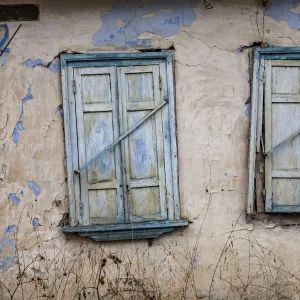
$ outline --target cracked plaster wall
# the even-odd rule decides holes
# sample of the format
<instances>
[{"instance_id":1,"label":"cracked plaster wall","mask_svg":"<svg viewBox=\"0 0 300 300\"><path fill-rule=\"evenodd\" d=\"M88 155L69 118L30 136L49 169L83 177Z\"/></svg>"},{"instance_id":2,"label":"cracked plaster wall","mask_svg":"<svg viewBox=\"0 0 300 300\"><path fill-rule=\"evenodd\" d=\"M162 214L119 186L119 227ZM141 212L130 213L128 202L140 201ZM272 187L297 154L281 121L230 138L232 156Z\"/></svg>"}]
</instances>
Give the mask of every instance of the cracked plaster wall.
<instances>
[{"instance_id":1,"label":"cracked plaster wall","mask_svg":"<svg viewBox=\"0 0 300 300\"><path fill-rule=\"evenodd\" d=\"M212 1L213 9L204 9L202 2L156 1L126 3L121 1L112 4L108 1L77 1L36 1L40 6L41 14L39 22L24 22L22 28L12 42L0 67L0 128L5 127L1 132L0 151L0 272L16 272L16 264L14 236L17 232L25 250L36 251L36 230L49 252L66 242L66 238L60 229L59 222L67 209L65 160L61 105L62 101L60 75L59 70L54 66L57 54L62 51L90 52L136 50L140 47L167 48L174 46L175 52L176 102L180 192L182 216L192 222L188 229L163 236L154 242L152 248L144 241L122 243L123 250L132 253L137 246L146 251L164 251L161 245L175 241L183 247L173 247L172 251L181 257L182 263L186 261L182 248L192 249L197 241L197 234L202 226L202 232L197 251L192 260L196 280L202 284L197 287L197 294L207 295L215 264L233 224L245 209L247 194L247 172L249 125L249 93L247 49L240 54L237 49L254 41L261 41L278 46L292 46L300 44L299 25L290 9L298 6L295 0L283 5L275 0L264 18L264 8L249 1ZM298 272L295 261L299 260L300 232L298 228L286 229L261 225L246 224L243 215L236 227L242 237L251 235L264 246L273 249L281 258L288 257L286 263L292 271ZM76 249L81 241L73 238L67 242L67 247ZM19 23L7 23L10 37ZM0 41L5 38L6 26L0 27ZM113 250L121 246L121 242L106 246ZM242 257L245 249L241 246ZM179 280L174 286L180 286ZM8 3L2 0L0 4ZM169 266L162 264L162 268Z\"/></svg>"}]
</instances>

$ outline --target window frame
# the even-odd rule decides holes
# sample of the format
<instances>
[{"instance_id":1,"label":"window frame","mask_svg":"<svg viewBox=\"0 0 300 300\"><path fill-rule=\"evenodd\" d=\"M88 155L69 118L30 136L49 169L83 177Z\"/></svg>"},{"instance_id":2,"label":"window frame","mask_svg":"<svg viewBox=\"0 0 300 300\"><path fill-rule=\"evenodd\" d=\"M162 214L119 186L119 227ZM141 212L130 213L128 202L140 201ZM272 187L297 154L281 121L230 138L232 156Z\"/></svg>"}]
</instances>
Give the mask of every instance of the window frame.
<instances>
[{"instance_id":1,"label":"window frame","mask_svg":"<svg viewBox=\"0 0 300 300\"><path fill-rule=\"evenodd\" d=\"M80 54L60 54L61 66L62 94L63 96L64 118L65 143L67 167L69 210L69 225L63 228L64 232L71 233L78 233L83 236L88 236L98 241L105 241L131 239L149 238L153 238L157 237L163 233L171 231L178 227L183 227L188 226L188 221L180 219L179 187L178 178L177 144L176 137L175 104L173 66L173 51L165 51L161 52L114 53ZM89 68L117 66L115 67L158 64L162 62L166 63L166 81L168 96L170 131L172 181L174 193L174 212L168 220L164 221L150 221L135 223L114 224L100 225L92 225L86 226L78 225L76 215L77 214L74 193L74 169L72 156L76 155L72 149L71 128L70 121L69 96L73 87L70 83L69 73L75 68Z\"/></svg>"},{"instance_id":2,"label":"window frame","mask_svg":"<svg viewBox=\"0 0 300 300\"><path fill-rule=\"evenodd\" d=\"M257 153L257 146L260 142L258 137L260 133L259 130L261 124L258 125L259 119L258 114L262 114L262 102L259 100L263 97L264 91L264 60L300 60L300 47L285 47L273 48L258 48L254 49L254 57L253 72L251 96L251 109L250 132L249 157L248 164L249 177L248 181L247 214L250 215L254 215L259 212L262 212L256 210L257 204L256 189L257 187L255 181L256 175ZM269 213L273 214L277 212L266 212L264 207L263 213Z\"/></svg>"}]
</instances>

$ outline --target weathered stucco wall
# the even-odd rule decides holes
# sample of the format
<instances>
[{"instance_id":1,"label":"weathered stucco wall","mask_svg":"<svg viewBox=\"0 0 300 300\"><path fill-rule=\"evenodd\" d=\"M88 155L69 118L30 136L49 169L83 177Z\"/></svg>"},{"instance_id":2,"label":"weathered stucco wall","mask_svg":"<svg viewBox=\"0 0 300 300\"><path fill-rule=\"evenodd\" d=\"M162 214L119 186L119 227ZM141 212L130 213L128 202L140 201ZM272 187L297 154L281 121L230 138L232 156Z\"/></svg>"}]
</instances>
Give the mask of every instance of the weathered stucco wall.
<instances>
[{"instance_id":1,"label":"weathered stucco wall","mask_svg":"<svg viewBox=\"0 0 300 300\"><path fill-rule=\"evenodd\" d=\"M228 1L211 1L213 8L207 9L202 1L116 1L77 1L39 1L41 15L39 22L25 22L2 58L0 69L0 150L0 215L0 265L3 299L32 299L46 296L58 299L103 299L123 299L132 294L133 299L255 299L281 299L282 295L298 299L298 290L300 233L298 227L281 227L266 223L246 224L245 211L247 197L249 120L249 67L248 46L255 42L263 42L276 46L295 46L300 44L298 1L273 1L273 5L266 10L260 2L232 0ZM105 244L99 245L91 241L83 241L78 237L67 237L62 233L60 221L67 212L67 201L61 85L58 54L64 51L86 53L95 53L103 51L133 51L150 48L168 49L174 46L175 60L177 131L182 216L191 222L189 227L161 237L150 246L144 241ZM19 24L14 22L0 25L0 50Z\"/></svg>"}]
</instances>

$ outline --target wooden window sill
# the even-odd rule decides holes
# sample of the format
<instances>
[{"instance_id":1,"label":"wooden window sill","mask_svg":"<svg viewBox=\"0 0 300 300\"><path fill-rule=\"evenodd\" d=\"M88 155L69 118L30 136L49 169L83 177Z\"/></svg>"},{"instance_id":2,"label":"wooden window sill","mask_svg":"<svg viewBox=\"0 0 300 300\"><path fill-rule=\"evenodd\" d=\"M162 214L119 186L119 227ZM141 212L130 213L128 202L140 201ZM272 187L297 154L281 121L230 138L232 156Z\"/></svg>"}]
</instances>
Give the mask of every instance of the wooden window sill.
<instances>
[{"instance_id":1,"label":"wooden window sill","mask_svg":"<svg viewBox=\"0 0 300 300\"><path fill-rule=\"evenodd\" d=\"M62 230L66 233L76 233L84 237L89 237L96 241L116 241L125 240L148 239L158 238L161 234L172 231L176 228L182 228L188 226L188 221L184 220L177 220L175 221L156 221L137 223L124 224L104 225L82 226L70 227L72 226L65 226Z\"/></svg>"}]
</instances>

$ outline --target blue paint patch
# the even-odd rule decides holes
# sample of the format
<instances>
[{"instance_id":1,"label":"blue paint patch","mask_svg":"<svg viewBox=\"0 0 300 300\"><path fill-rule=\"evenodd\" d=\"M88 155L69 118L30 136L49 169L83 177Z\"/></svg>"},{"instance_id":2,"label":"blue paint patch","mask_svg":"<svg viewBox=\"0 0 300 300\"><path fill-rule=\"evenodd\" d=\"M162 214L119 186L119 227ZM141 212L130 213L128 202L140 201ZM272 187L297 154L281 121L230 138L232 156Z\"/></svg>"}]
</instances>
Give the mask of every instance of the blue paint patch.
<instances>
[{"instance_id":1,"label":"blue paint patch","mask_svg":"<svg viewBox=\"0 0 300 300\"><path fill-rule=\"evenodd\" d=\"M30 68L34 68L38 66L42 66L47 67L47 63L40 59L35 60L29 59L26 61L25 62L25 66Z\"/></svg>"},{"instance_id":2,"label":"blue paint patch","mask_svg":"<svg viewBox=\"0 0 300 300\"><path fill-rule=\"evenodd\" d=\"M12 201L13 204L18 204L20 203L20 199L16 196L16 193L10 193L8 196L8 200Z\"/></svg>"},{"instance_id":3,"label":"blue paint patch","mask_svg":"<svg viewBox=\"0 0 300 300\"><path fill-rule=\"evenodd\" d=\"M251 113L251 107L250 103L246 104L245 105L245 113L244 111L245 115L245 116L250 117Z\"/></svg>"},{"instance_id":4,"label":"blue paint patch","mask_svg":"<svg viewBox=\"0 0 300 300\"><path fill-rule=\"evenodd\" d=\"M21 121L22 118L24 114L24 106L27 101L34 99L34 98L31 92L31 87L29 87L28 90L27 94L21 101L21 113L19 119L19 120L16 125L14 129L12 134L13 138L15 144L18 144L20 139L20 131L24 131L25 129L23 125L23 121Z\"/></svg>"},{"instance_id":5,"label":"blue paint patch","mask_svg":"<svg viewBox=\"0 0 300 300\"><path fill-rule=\"evenodd\" d=\"M18 233L18 226L14 225L10 225L6 228L5 233Z\"/></svg>"},{"instance_id":6,"label":"blue paint patch","mask_svg":"<svg viewBox=\"0 0 300 300\"><path fill-rule=\"evenodd\" d=\"M11 239L7 238L2 238L0 241L0 255L6 253L7 251L7 250L15 254L16 250L16 248L15 241ZM6 257L0 260L0 269L4 272L5 272L16 263L17 259L17 257L15 256L6 256Z\"/></svg>"},{"instance_id":7,"label":"blue paint patch","mask_svg":"<svg viewBox=\"0 0 300 300\"><path fill-rule=\"evenodd\" d=\"M58 59L57 61L53 61L50 65L49 68L52 73L56 73L59 72L60 68L60 63Z\"/></svg>"},{"instance_id":8,"label":"blue paint patch","mask_svg":"<svg viewBox=\"0 0 300 300\"><path fill-rule=\"evenodd\" d=\"M0 269L3 271L1 272L5 272L14 265L15 265L16 261L17 261L17 257L15 256L11 256L13 257L6 257L2 260L0 262Z\"/></svg>"},{"instance_id":9,"label":"blue paint patch","mask_svg":"<svg viewBox=\"0 0 300 300\"><path fill-rule=\"evenodd\" d=\"M18 121L15 128L14 129L12 134L14 141L15 144L18 144L20 139L20 135L19 131L24 131L25 129L23 125L23 121Z\"/></svg>"},{"instance_id":10,"label":"blue paint patch","mask_svg":"<svg viewBox=\"0 0 300 300\"><path fill-rule=\"evenodd\" d=\"M31 100L35 99L34 98L31 92L31 87L29 87L28 90L27 95L22 99L21 104L21 114L19 119L21 119L24 113L24 105L27 101Z\"/></svg>"},{"instance_id":11,"label":"blue paint patch","mask_svg":"<svg viewBox=\"0 0 300 300\"><path fill-rule=\"evenodd\" d=\"M61 119L63 119L64 115L63 114L63 108L62 104L61 104L57 106L55 112L58 112Z\"/></svg>"},{"instance_id":12,"label":"blue paint patch","mask_svg":"<svg viewBox=\"0 0 300 300\"><path fill-rule=\"evenodd\" d=\"M28 181L28 185L32 191L33 191L36 196L38 196L40 193L40 188L36 183L32 181Z\"/></svg>"},{"instance_id":13,"label":"blue paint patch","mask_svg":"<svg viewBox=\"0 0 300 300\"><path fill-rule=\"evenodd\" d=\"M20 194L23 196L24 196L24 194L23 189Z\"/></svg>"},{"instance_id":14,"label":"blue paint patch","mask_svg":"<svg viewBox=\"0 0 300 300\"><path fill-rule=\"evenodd\" d=\"M29 68L34 68L38 66L41 66L47 68L49 67L49 70L53 73L55 73L59 71L60 67L60 63L58 59L55 60L50 63L48 63L40 59L32 60L33 59L29 59L24 62L25 66Z\"/></svg>"},{"instance_id":15,"label":"blue paint patch","mask_svg":"<svg viewBox=\"0 0 300 300\"><path fill-rule=\"evenodd\" d=\"M0 51L2 52L3 49L4 49L9 37L9 29L7 24L0 24L0 28L2 28L4 29L4 33L3 37L0 41ZM7 55L10 51L9 47L8 49L7 47L3 53L2 53L1 60L1 66L5 66L6 64L7 59Z\"/></svg>"},{"instance_id":16,"label":"blue paint patch","mask_svg":"<svg viewBox=\"0 0 300 300\"><path fill-rule=\"evenodd\" d=\"M295 29L299 31L300 29L300 15L296 13L291 12L291 9L296 8L297 8L300 2L300 0L284 0L286 1L278 0L273 0L272 3L271 7L266 11L266 16L272 17L275 21L279 22L283 20L287 22L290 28Z\"/></svg>"},{"instance_id":17,"label":"blue paint patch","mask_svg":"<svg viewBox=\"0 0 300 300\"><path fill-rule=\"evenodd\" d=\"M96 46L111 45L132 47L150 45L152 40L138 40L137 37L146 32L155 34L164 37L169 37L176 34L180 31L182 25L186 26L191 25L196 18L196 15L193 9L197 4L198 0L181 1L183 0L155 0L150 3L142 4L140 0L118 0L110 12L100 14L101 20L103 24L99 31L93 35L93 44ZM143 18L144 14L154 13L156 18ZM124 25L119 28L117 26L117 20L121 20ZM161 9L165 9L167 7L173 7L170 11L165 10L161 11Z\"/></svg>"},{"instance_id":18,"label":"blue paint patch","mask_svg":"<svg viewBox=\"0 0 300 300\"><path fill-rule=\"evenodd\" d=\"M11 239L5 237L0 240L0 256L4 251L4 250L8 248L9 249L13 252L17 251L16 250L16 248L15 241Z\"/></svg>"},{"instance_id":19,"label":"blue paint patch","mask_svg":"<svg viewBox=\"0 0 300 300\"><path fill-rule=\"evenodd\" d=\"M228 174L225 172L224 175L226 178Z\"/></svg>"},{"instance_id":20,"label":"blue paint patch","mask_svg":"<svg viewBox=\"0 0 300 300\"><path fill-rule=\"evenodd\" d=\"M34 217L32 222L32 226L34 227L38 227L42 225L39 223L39 219L35 217Z\"/></svg>"},{"instance_id":21,"label":"blue paint patch","mask_svg":"<svg viewBox=\"0 0 300 300\"><path fill-rule=\"evenodd\" d=\"M4 169L7 168L7 164L3 163L3 167Z\"/></svg>"}]
</instances>

